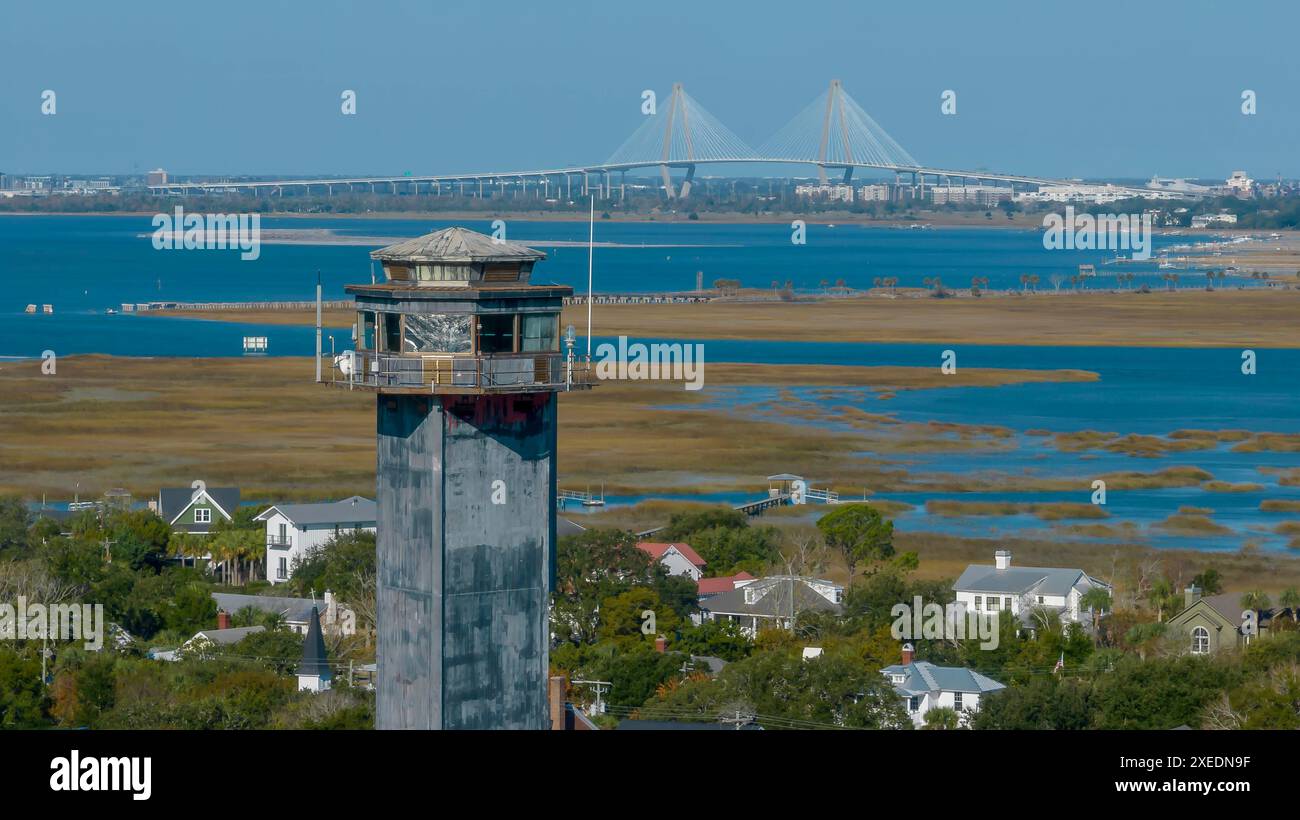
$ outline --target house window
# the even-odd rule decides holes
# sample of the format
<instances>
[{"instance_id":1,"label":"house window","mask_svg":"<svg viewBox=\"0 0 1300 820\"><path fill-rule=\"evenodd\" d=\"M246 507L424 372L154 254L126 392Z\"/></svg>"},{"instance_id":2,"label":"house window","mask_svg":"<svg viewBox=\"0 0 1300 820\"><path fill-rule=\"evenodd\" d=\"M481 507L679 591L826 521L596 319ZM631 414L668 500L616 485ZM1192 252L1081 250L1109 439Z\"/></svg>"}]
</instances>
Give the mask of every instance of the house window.
<instances>
[{"instance_id":1,"label":"house window","mask_svg":"<svg viewBox=\"0 0 1300 820\"><path fill-rule=\"evenodd\" d=\"M958 711L963 709L963 692L955 692L953 697L954 709Z\"/></svg>"},{"instance_id":2,"label":"house window","mask_svg":"<svg viewBox=\"0 0 1300 820\"><path fill-rule=\"evenodd\" d=\"M974 607L977 611L982 609L982 596L974 596Z\"/></svg>"},{"instance_id":3,"label":"house window","mask_svg":"<svg viewBox=\"0 0 1300 820\"><path fill-rule=\"evenodd\" d=\"M287 542L287 524L282 521L279 525L279 543L283 544Z\"/></svg>"},{"instance_id":4,"label":"house window","mask_svg":"<svg viewBox=\"0 0 1300 820\"><path fill-rule=\"evenodd\" d=\"M1192 632L1192 643L1191 650L1193 654L1205 654L1209 652L1209 634L1207 629L1203 627L1196 627Z\"/></svg>"},{"instance_id":5,"label":"house window","mask_svg":"<svg viewBox=\"0 0 1300 820\"><path fill-rule=\"evenodd\" d=\"M381 313L383 328L382 340L383 344L382 350L386 352L401 353L402 317L400 313Z\"/></svg>"},{"instance_id":6,"label":"house window","mask_svg":"<svg viewBox=\"0 0 1300 820\"><path fill-rule=\"evenodd\" d=\"M375 350L376 313L372 311L359 311L357 327L358 331L356 340L357 350Z\"/></svg>"},{"instance_id":7,"label":"house window","mask_svg":"<svg viewBox=\"0 0 1300 820\"><path fill-rule=\"evenodd\" d=\"M196 508L194 517L195 523L211 523L211 509L207 508Z\"/></svg>"},{"instance_id":8,"label":"house window","mask_svg":"<svg viewBox=\"0 0 1300 820\"><path fill-rule=\"evenodd\" d=\"M919 711L920 699L914 696L908 698L908 710L913 713Z\"/></svg>"},{"instance_id":9,"label":"house window","mask_svg":"<svg viewBox=\"0 0 1300 820\"><path fill-rule=\"evenodd\" d=\"M277 576L278 580L286 580L288 576L287 573L287 557L281 557L278 559Z\"/></svg>"},{"instance_id":10,"label":"house window","mask_svg":"<svg viewBox=\"0 0 1300 820\"><path fill-rule=\"evenodd\" d=\"M558 315L552 314L526 315L521 316L521 324L522 336L520 346L520 351L531 352L551 352L558 351Z\"/></svg>"},{"instance_id":11,"label":"house window","mask_svg":"<svg viewBox=\"0 0 1300 820\"><path fill-rule=\"evenodd\" d=\"M1040 595L1038 596L1037 597L1037 604L1039 605L1043 605L1044 603L1044 596Z\"/></svg>"},{"instance_id":12,"label":"house window","mask_svg":"<svg viewBox=\"0 0 1300 820\"><path fill-rule=\"evenodd\" d=\"M1012 607L1012 599L1009 597L1003 597L1003 610L1010 610Z\"/></svg>"},{"instance_id":13,"label":"house window","mask_svg":"<svg viewBox=\"0 0 1300 820\"><path fill-rule=\"evenodd\" d=\"M477 316L478 344L478 351L485 354L502 353L509 353L514 351L515 341L515 314L485 314Z\"/></svg>"}]
</instances>

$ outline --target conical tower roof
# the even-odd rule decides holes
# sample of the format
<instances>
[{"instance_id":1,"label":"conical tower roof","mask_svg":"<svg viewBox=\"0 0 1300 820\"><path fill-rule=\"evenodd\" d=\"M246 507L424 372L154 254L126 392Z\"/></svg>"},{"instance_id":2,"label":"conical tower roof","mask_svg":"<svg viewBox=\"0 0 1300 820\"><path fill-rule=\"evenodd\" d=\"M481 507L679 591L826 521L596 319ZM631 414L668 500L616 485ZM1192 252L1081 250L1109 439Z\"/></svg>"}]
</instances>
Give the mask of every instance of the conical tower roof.
<instances>
[{"instance_id":1,"label":"conical tower roof","mask_svg":"<svg viewBox=\"0 0 1300 820\"><path fill-rule=\"evenodd\" d=\"M303 647L303 654L297 674L310 676L331 677L323 637L320 626L319 609L313 605L309 621L308 628Z\"/></svg>"},{"instance_id":2,"label":"conical tower roof","mask_svg":"<svg viewBox=\"0 0 1300 820\"><path fill-rule=\"evenodd\" d=\"M372 252L370 258L387 261L444 262L538 261L545 258L545 253L514 242L499 241L484 234L460 227L451 227L391 245Z\"/></svg>"}]
</instances>

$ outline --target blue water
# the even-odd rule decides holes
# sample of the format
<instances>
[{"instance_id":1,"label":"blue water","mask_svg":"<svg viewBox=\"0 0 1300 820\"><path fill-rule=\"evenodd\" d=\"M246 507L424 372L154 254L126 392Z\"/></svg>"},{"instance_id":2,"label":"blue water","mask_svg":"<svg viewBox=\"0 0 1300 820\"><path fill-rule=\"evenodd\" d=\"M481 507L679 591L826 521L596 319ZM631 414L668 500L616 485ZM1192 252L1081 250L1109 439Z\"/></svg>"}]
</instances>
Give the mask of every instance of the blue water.
<instances>
[{"instance_id":1,"label":"blue water","mask_svg":"<svg viewBox=\"0 0 1300 820\"><path fill-rule=\"evenodd\" d=\"M239 250L154 250L151 216L0 216L0 275L5 301L0 304L0 356L37 355L44 349L95 350L126 355L234 355L218 338L204 338L183 349L166 349L152 333L134 324L101 322L88 318L77 326L14 324L26 304L53 304L56 316L87 317L126 302L183 301L310 300L319 272L326 299L345 298L344 284L370 281L369 247L262 244L258 260L241 260ZM950 287L968 287L973 276L988 277L992 289L1018 288L1020 274L1037 273L1045 290L1052 273L1072 274L1084 262L1098 266L1094 288L1112 285L1116 266L1103 266L1111 252L1045 250L1038 231L971 228L916 230L874 227L808 225L807 244L792 245L788 225L667 224L599 222L596 239L625 246L596 250L596 290L603 292L692 290L699 270L707 284L718 278L734 278L753 288L791 281L800 290L817 291L822 281L869 288L876 277L898 276L900 286L921 286L923 278L938 276ZM490 221L265 218L262 229L329 229L346 235L413 236L453 224L488 232ZM535 278L586 289L586 247L546 247L549 258L538 267ZM587 224L580 222L507 222L507 236L512 240L586 242ZM250 335L272 335L272 351L298 355L311 350L294 331L249 328ZM1162 286L1153 261L1123 267L1157 288ZM1196 236L1155 237L1156 248L1196 240ZM1195 287L1202 278L1184 270L1181 284Z\"/></svg>"},{"instance_id":2,"label":"blue water","mask_svg":"<svg viewBox=\"0 0 1300 820\"><path fill-rule=\"evenodd\" d=\"M898 527L975 535L1052 535L1052 526L1031 516L947 518L924 514L926 499L1087 501L1092 477L1107 472L1194 464L1223 481L1263 483L1265 490L1247 493L1208 493L1198 488L1108 492L1109 523L1130 522L1140 527L1139 538L1155 545L1234 550L1248 541L1282 550L1286 540L1269 531L1294 515L1258 511L1263 498L1300 498L1300 488L1282 486L1261 468L1300 468L1300 453L1237 453L1228 445L1146 459L1101 451L1064 454L1029 429L1161 435L1186 427L1299 433L1300 350L1258 350L1258 375L1241 375L1240 349L1209 349L838 343L705 340L706 396L739 414L780 398L779 387L709 387L707 362L938 366L944 349L956 351L958 368L1077 369L1097 372L1101 381L900 391L888 401L860 388L829 397L812 388L792 388L797 397L829 407L846 404L911 422L935 421L1003 426L1015 431L1012 440L970 452L893 454L867 451L862 455L898 465L919 479L955 474L1028 475L1079 480L1078 493L880 493L918 506L898 518ZM0 303L0 357L38 357L42 352L195 357L240 355L243 336L268 336L270 355L311 355L315 330L303 327L249 325L103 313L123 302L309 300L319 271L327 298L344 298L344 283L369 281L368 247L263 244L258 261L240 261L238 251L157 251L151 246L149 217L22 217L0 217L0 279L7 302ZM597 224L597 240L635 246L597 249L597 290L612 292L692 289L698 269L707 283L722 276L763 288L775 280L813 291L822 279L862 287L878 276L898 276L902 286L919 286L923 277L940 275L949 286L966 287L972 276L987 276L993 288L1018 287L1021 273L1039 273L1044 289L1052 272L1071 274L1081 262L1099 265L1098 288L1114 280L1104 252L1045 251L1037 232L996 229L907 230L809 225L808 245L793 246L786 225L601 223ZM263 229L324 228L355 235L414 236L452 223L435 220L349 220L265 219ZM1213 508L1215 521L1233 529L1231 537L1171 536L1152 527L1185 504ZM558 247L538 269L536 279L586 287L586 248ZM585 241L586 223L509 222L508 237L520 241ZM792 452L789 470L808 476L815 486L834 485L836 479ZM690 497L734 503L753 500L766 490L757 483L754 492ZM351 346L348 331L326 331L324 348ZM1161 287L1153 264L1124 267ZM22 314L28 303L55 305L53 316ZM1156 239L1157 247L1196 239L1182 236ZM609 506L634 503L645 497L610 497ZM489 231L487 222L460 222L467 227ZM1183 284L1194 286L1199 277L1183 272ZM860 488L839 487L847 496Z\"/></svg>"}]
</instances>

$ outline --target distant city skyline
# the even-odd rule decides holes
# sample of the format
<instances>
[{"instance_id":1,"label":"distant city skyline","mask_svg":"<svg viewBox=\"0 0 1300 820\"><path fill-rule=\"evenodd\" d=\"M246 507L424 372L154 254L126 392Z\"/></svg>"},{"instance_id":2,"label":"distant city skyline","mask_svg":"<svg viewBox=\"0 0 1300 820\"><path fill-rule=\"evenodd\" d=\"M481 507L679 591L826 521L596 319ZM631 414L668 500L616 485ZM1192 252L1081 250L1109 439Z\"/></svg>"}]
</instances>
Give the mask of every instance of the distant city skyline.
<instances>
[{"instance_id":1,"label":"distant city skyline","mask_svg":"<svg viewBox=\"0 0 1300 820\"><path fill-rule=\"evenodd\" d=\"M760 144L837 79L888 133L924 165L1058 177L1117 178L1181 177L1224 178L1239 168L1258 179L1300 176L1294 141L1300 130L1300 63L1291 53L1300 10L1280 3L1253 4L1249 12L1210 3L1093 3L1086 12L1020 1L991 7L952 2L930 3L924 11L847 2L779 4L663 2L652 6L494 4L334 3L288 6L235 1L214 17L200 7L147 2L117 8L81 1L2 8L0 21L0 173L141 174L159 166L174 174L387 175L524 170L601 163L642 123L642 90L651 88L664 100L676 81L743 140ZM699 174L738 176L746 169L702 165ZM356 91L356 115L341 113L343 91ZM1257 114L1241 113L1244 90L1256 93ZM942 94L955 91L956 115L941 113ZM42 93L54 91L55 114L42 114Z\"/></svg>"}]
</instances>

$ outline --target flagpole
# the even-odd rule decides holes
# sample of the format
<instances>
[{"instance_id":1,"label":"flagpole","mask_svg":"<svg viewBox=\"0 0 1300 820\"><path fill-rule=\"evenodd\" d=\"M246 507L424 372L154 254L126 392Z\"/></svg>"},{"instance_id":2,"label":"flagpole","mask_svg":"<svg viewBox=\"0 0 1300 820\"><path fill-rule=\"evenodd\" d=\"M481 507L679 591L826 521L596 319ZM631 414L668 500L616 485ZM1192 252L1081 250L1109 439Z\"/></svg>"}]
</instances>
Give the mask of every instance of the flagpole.
<instances>
[{"instance_id":1,"label":"flagpole","mask_svg":"<svg viewBox=\"0 0 1300 820\"><path fill-rule=\"evenodd\" d=\"M594 193L590 198L589 231L589 254L588 277L587 304L587 358L590 363L592 343L592 292L594 245Z\"/></svg>"}]
</instances>

